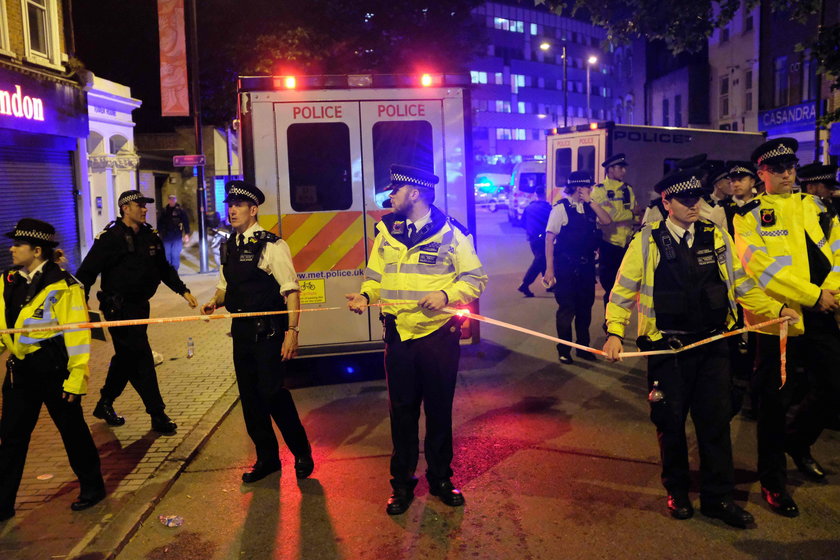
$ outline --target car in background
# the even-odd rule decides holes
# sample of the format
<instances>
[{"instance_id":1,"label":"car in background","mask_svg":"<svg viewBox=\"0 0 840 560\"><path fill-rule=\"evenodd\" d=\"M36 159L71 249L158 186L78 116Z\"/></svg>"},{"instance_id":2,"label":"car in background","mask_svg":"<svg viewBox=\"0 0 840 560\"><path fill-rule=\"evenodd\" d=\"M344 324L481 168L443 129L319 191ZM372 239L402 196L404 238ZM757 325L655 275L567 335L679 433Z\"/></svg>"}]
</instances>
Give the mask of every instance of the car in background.
<instances>
[{"instance_id":1,"label":"car in background","mask_svg":"<svg viewBox=\"0 0 840 560\"><path fill-rule=\"evenodd\" d=\"M522 225L522 215L526 206L532 201L536 199L535 191L540 187L544 189L546 185L546 160L534 160L517 163L511 176L510 183L510 199L508 205L508 219L510 223L516 226Z\"/></svg>"},{"instance_id":2,"label":"car in background","mask_svg":"<svg viewBox=\"0 0 840 560\"><path fill-rule=\"evenodd\" d=\"M510 177L506 174L494 173L482 173L477 175L474 182L475 194L475 204L477 208L485 208L491 212L496 212L499 208L508 206Z\"/></svg>"}]
</instances>

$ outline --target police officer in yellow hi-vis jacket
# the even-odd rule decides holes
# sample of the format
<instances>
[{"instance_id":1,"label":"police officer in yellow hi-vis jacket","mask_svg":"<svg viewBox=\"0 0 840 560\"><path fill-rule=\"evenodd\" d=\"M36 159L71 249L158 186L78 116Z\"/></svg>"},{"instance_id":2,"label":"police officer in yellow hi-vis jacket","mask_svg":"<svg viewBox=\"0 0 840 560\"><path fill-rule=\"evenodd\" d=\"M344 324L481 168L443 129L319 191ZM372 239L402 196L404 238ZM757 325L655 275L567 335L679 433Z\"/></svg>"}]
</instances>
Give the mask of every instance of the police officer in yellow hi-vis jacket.
<instances>
[{"instance_id":1,"label":"police officer in yellow hi-vis jacket","mask_svg":"<svg viewBox=\"0 0 840 560\"><path fill-rule=\"evenodd\" d=\"M90 333L88 329L59 331L32 331L21 334L0 334L0 350L10 350L6 376L2 386L3 399L0 420L0 521L14 517L15 499L22 477L31 435L44 403L60 433L72 468L80 482L80 495L70 508L76 511L88 508L103 500L105 492L98 453L84 418L80 399L87 391ZM56 253L55 229L48 223L32 219L21 219L13 231L5 234L14 240L12 251L13 267L5 272L0 283L1 296L0 329L42 327L89 321L83 287L52 260Z\"/></svg>"},{"instance_id":2,"label":"police officer in yellow hi-vis jacket","mask_svg":"<svg viewBox=\"0 0 840 560\"><path fill-rule=\"evenodd\" d=\"M599 184L592 190L591 199L603 208L610 217L611 222L598 224L603 236L599 246L598 268L599 272L599 280L604 291L604 303L606 307L609 295L615 281L616 275L627 245L635 229L636 219L636 198L631 186L624 181L628 164L624 153L618 153L608 158L602 163L607 175L603 183Z\"/></svg>"},{"instance_id":3,"label":"police officer in yellow hi-vis jacket","mask_svg":"<svg viewBox=\"0 0 840 560\"><path fill-rule=\"evenodd\" d=\"M606 311L607 342L603 348L609 359L618 359L633 306L638 305L638 345L641 350L656 350L682 347L730 329L736 324L737 302L768 319L781 315L798 319L798 314L765 295L744 272L734 252L734 243L726 231L713 223L699 220L699 205L703 186L692 171L671 174L656 185L655 190L661 194L669 218L645 226L634 237L622 262ZM730 525L743 528L753 522L752 516L733 502L734 478L730 433L730 353L727 339L721 339L681 353L650 356L648 361L651 419L656 427L661 452L663 484L668 492L667 506L673 518L687 519L693 516L693 507L688 495L690 480L685 423L690 410L695 428L700 456L701 486L700 490L701 512L708 517L718 518Z\"/></svg>"},{"instance_id":4,"label":"police officer in yellow hi-vis jacket","mask_svg":"<svg viewBox=\"0 0 840 560\"><path fill-rule=\"evenodd\" d=\"M758 335L756 365L752 381L754 392L758 397L758 471L763 497L773 511L788 518L798 515L797 505L786 490L786 452L791 455L798 469L810 479L820 481L825 477L824 469L811 457L810 448L840 407L840 332L835 314L840 307L840 224L818 197L808 194L792 193L796 172L798 142L791 138L778 138L760 145L751 156L766 190L740 209L734 220L737 249L748 273L769 295L803 314L802 320L790 326L787 350L787 383L781 388L778 330L766 330ZM790 408L791 402L803 388L808 396L794 408ZM746 322L754 322L748 313Z\"/></svg>"},{"instance_id":5,"label":"police officer in yellow hi-vis jacket","mask_svg":"<svg viewBox=\"0 0 840 560\"><path fill-rule=\"evenodd\" d=\"M438 177L424 170L402 165L392 165L390 174L391 184L390 203L394 211L380 221L360 293L347 294L349 310L362 314L369 304L383 302L382 314L386 347L385 365L389 395L393 450L390 468L393 491L386 508L388 515L397 515L406 511L413 500L417 480L414 475L419 455L418 421L422 402L426 416L426 436L424 445L430 493L449 506L461 506L465 498L451 483L453 454L452 411L460 351L460 319L441 311L444 307L465 305L480 296L488 279L476 254L471 237L459 224L432 205Z\"/></svg>"}]
</instances>

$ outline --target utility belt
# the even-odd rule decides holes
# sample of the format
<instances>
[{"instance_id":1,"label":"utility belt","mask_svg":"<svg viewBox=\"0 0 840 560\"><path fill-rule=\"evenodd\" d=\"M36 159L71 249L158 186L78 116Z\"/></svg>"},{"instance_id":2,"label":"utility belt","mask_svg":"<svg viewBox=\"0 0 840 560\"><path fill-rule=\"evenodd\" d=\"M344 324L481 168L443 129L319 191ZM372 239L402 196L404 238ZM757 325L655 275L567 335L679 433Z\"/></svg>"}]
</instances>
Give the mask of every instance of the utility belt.
<instances>
[{"instance_id":1,"label":"utility belt","mask_svg":"<svg viewBox=\"0 0 840 560\"><path fill-rule=\"evenodd\" d=\"M282 339L287 329L287 317L275 315L273 316L265 316L245 318L236 318L232 320L231 333L233 337L243 340L258 342L274 338L279 335Z\"/></svg>"},{"instance_id":2,"label":"utility belt","mask_svg":"<svg viewBox=\"0 0 840 560\"><path fill-rule=\"evenodd\" d=\"M381 313L379 318L382 323L384 328L383 339L386 344L396 343L401 341L396 324L396 316L392 314ZM461 326L465 319L465 317L453 315L446 323L439 328L428 335L420 338L424 338L449 330L460 333Z\"/></svg>"},{"instance_id":3,"label":"utility belt","mask_svg":"<svg viewBox=\"0 0 840 560\"><path fill-rule=\"evenodd\" d=\"M561 266L584 266L596 263L595 260L594 254L589 256L575 256L564 253L555 252L555 256L554 256L556 265Z\"/></svg>"},{"instance_id":4,"label":"utility belt","mask_svg":"<svg viewBox=\"0 0 840 560\"><path fill-rule=\"evenodd\" d=\"M637 338L636 343L640 351L670 350L677 350L694 343L725 332L723 329L709 329L699 332L662 331L663 338L655 341L646 335L641 336Z\"/></svg>"},{"instance_id":5,"label":"utility belt","mask_svg":"<svg viewBox=\"0 0 840 560\"><path fill-rule=\"evenodd\" d=\"M144 297L141 295L127 294L112 292L98 291L96 295L97 299L100 303L100 310L106 313L110 310L114 315L124 308L126 303L133 304L141 304L147 302L149 298Z\"/></svg>"},{"instance_id":6,"label":"utility belt","mask_svg":"<svg viewBox=\"0 0 840 560\"><path fill-rule=\"evenodd\" d=\"M62 336L56 336L49 339L44 340L39 343L40 349L30 353L21 358L11 355L6 362L7 371L12 387L20 374L25 374L31 371L38 372L48 372L53 371L59 373L62 379L69 377L68 363L69 359L68 353Z\"/></svg>"}]
</instances>

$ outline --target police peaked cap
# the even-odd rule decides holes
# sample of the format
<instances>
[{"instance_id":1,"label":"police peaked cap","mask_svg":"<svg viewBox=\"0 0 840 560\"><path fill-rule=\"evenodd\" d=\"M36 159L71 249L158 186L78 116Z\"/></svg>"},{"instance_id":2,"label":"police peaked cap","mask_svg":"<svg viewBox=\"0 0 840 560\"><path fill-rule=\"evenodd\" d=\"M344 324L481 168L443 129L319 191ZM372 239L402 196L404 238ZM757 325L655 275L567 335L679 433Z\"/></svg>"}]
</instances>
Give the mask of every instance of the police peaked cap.
<instances>
[{"instance_id":1,"label":"police peaked cap","mask_svg":"<svg viewBox=\"0 0 840 560\"><path fill-rule=\"evenodd\" d=\"M390 168L390 189L397 189L403 185L407 185L415 187L429 188L433 189L435 185L439 182L439 178L432 173L421 169L410 166L398 164L393 164Z\"/></svg>"},{"instance_id":2,"label":"police peaked cap","mask_svg":"<svg viewBox=\"0 0 840 560\"><path fill-rule=\"evenodd\" d=\"M128 204L133 201L140 203L153 203L155 199L144 196L139 190L130 190L124 192L119 195L118 200L118 207L122 207L123 205Z\"/></svg>"},{"instance_id":3,"label":"police peaked cap","mask_svg":"<svg viewBox=\"0 0 840 560\"><path fill-rule=\"evenodd\" d=\"M654 189L658 194L663 195L668 199L675 197L700 197L705 192L701 183L696 175L696 171L692 169L688 169L675 172L667 176L655 185Z\"/></svg>"},{"instance_id":4,"label":"police peaked cap","mask_svg":"<svg viewBox=\"0 0 840 560\"><path fill-rule=\"evenodd\" d=\"M225 192L226 196L223 202L227 203L237 201L243 201L252 203L258 206L265 202L265 197L262 191L256 186L241 180L232 180L225 183Z\"/></svg>"},{"instance_id":5,"label":"police peaked cap","mask_svg":"<svg viewBox=\"0 0 840 560\"><path fill-rule=\"evenodd\" d=\"M572 188L581 187L590 187L594 185L594 181L589 173L585 171L574 171L569 174L567 181L567 186Z\"/></svg>"},{"instance_id":6,"label":"police peaked cap","mask_svg":"<svg viewBox=\"0 0 840 560\"><path fill-rule=\"evenodd\" d=\"M732 161L728 162L727 161L728 175L730 179L735 177L744 176L750 176L757 179L755 168L751 162L741 161Z\"/></svg>"},{"instance_id":7,"label":"police peaked cap","mask_svg":"<svg viewBox=\"0 0 840 560\"><path fill-rule=\"evenodd\" d=\"M675 163L675 167L679 170L686 170L699 167L705 163L707 159L707 153L701 153L679 160Z\"/></svg>"},{"instance_id":8,"label":"police peaked cap","mask_svg":"<svg viewBox=\"0 0 840 560\"><path fill-rule=\"evenodd\" d=\"M721 163L714 163L703 168L708 169L710 179L709 184L712 188L716 182L722 179L727 178L729 174L729 170L725 164Z\"/></svg>"},{"instance_id":9,"label":"police peaked cap","mask_svg":"<svg viewBox=\"0 0 840 560\"><path fill-rule=\"evenodd\" d=\"M22 241L30 244L34 246L51 247L55 247L59 244L55 239L56 230L50 223L30 218L23 218L17 224L15 229L5 234L7 237L17 241Z\"/></svg>"},{"instance_id":10,"label":"police peaked cap","mask_svg":"<svg viewBox=\"0 0 840 560\"><path fill-rule=\"evenodd\" d=\"M751 159L757 166L764 165L771 165L783 163L798 162L796 154L799 145L797 140L793 138L783 137L771 140L762 144L752 153Z\"/></svg>"},{"instance_id":11,"label":"police peaked cap","mask_svg":"<svg viewBox=\"0 0 840 560\"><path fill-rule=\"evenodd\" d=\"M800 184L811 183L822 183L829 187L838 187L840 184L837 179L837 175L838 167L834 165L824 165L817 162L800 167L797 171L797 177Z\"/></svg>"},{"instance_id":12,"label":"police peaked cap","mask_svg":"<svg viewBox=\"0 0 840 560\"><path fill-rule=\"evenodd\" d=\"M615 165L628 166L629 164L624 153L618 153L606 159L601 165L606 169L610 167Z\"/></svg>"}]
</instances>

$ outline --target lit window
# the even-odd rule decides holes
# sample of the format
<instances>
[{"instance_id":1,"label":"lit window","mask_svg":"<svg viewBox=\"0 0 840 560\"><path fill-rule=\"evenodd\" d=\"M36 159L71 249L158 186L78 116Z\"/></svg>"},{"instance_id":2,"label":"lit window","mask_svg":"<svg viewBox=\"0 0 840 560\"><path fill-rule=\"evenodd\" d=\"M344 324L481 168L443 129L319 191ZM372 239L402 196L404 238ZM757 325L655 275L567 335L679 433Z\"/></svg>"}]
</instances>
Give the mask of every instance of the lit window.
<instances>
[{"instance_id":1,"label":"lit window","mask_svg":"<svg viewBox=\"0 0 840 560\"><path fill-rule=\"evenodd\" d=\"M495 82L493 82L497 85L503 85L504 81L504 76L502 72L497 72L494 74Z\"/></svg>"},{"instance_id":2,"label":"lit window","mask_svg":"<svg viewBox=\"0 0 840 560\"><path fill-rule=\"evenodd\" d=\"M517 105L518 113L522 114L526 113L526 103L521 101L517 103Z\"/></svg>"},{"instance_id":3,"label":"lit window","mask_svg":"<svg viewBox=\"0 0 840 560\"><path fill-rule=\"evenodd\" d=\"M538 28L537 24L531 23L530 26L530 34L533 35L538 35Z\"/></svg>"}]
</instances>

